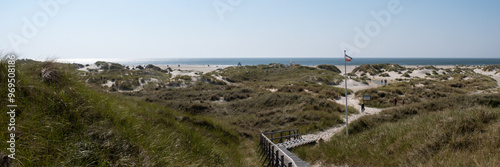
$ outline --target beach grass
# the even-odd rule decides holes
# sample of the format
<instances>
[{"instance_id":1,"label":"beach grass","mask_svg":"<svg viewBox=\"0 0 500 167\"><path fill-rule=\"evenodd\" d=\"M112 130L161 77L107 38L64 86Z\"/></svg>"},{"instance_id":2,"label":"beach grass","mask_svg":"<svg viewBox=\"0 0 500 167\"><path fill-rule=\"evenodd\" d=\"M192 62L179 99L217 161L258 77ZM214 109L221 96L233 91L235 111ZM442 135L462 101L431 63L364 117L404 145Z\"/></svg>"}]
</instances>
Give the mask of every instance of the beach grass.
<instances>
[{"instance_id":1,"label":"beach grass","mask_svg":"<svg viewBox=\"0 0 500 167\"><path fill-rule=\"evenodd\" d=\"M9 162L13 166L50 166L56 164L64 166L184 166L192 165L208 166L246 166L254 164L250 161L245 161L244 156L238 151L239 145L242 140L236 131L229 126L206 117L192 115L175 111L160 105L117 94L104 93L90 89L78 80L78 73L72 65L56 63L52 61L38 62L18 60L16 66L17 70L16 74L17 86L16 97L18 106L16 114L16 159ZM0 131L1 141L7 141L8 131ZM1 114L2 127L7 125L7 114ZM6 85L2 83L1 98L6 99ZM2 74L6 73L6 62L2 61L0 65ZM8 148L7 142L1 142L0 147ZM4 156L8 154L3 149L0 153ZM6 80L6 75L2 75L2 80ZM6 102L2 100L1 105L5 106Z\"/></svg>"},{"instance_id":2,"label":"beach grass","mask_svg":"<svg viewBox=\"0 0 500 167\"><path fill-rule=\"evenodd\" d=\"M18 106L16 132L19 153L17 159L10 162L16 166L48 166L55 164L67 166L261 166L257 153L259 132L293 129L300 129L301 134L310 134L343 124L346 107L334 101L345 95L344 89L331 86L341 84L344 78L337 67L330 65L309 66L275 64L251 66L235 66L196 75L173 74L154 65L137 66L133 70L117 63L97 62L99 69L82 71L76 69L84 65L58 63L52 60L41 62L29 60L18 60L16 77ZM423 166L498 166L499 148L499 94L494 94L497 82L488 76L477 74L470 68L439 69L433 66L408 68L395 64L377 64L359 66L357 70L363 74L359 79L355 73L349 74L365 84L370 79L366 74L385 75L392 71L404 76L420 69L431 70L425 78L406 78L385 86L357 91L355 96L370 95L372 100L365 101L366 107L388 108L379 114L366 116L351 123L349 141L345 143L346 137L342 131L328 142L319 145L299 147L292 151L308 162L360 166L398 166L402 165ZM3 59L0 63L0 77L2 81L6 79L6 63ZM6 99L7 84L0 83L1 91L0 98ZM8 116L4 114L0 116L2 126L7 125ZM7 140L8 131L0 131L1 140ZM358 113L357 109L348 106L348 114ZM398 107L392 107L394 96L399 100ZM496 67L487 67L486 71L496 70ZM406 101L405 106L400 105L403 97ZM7 143L3 142L0 147L7 148ZM0 157L8 153L0 150ZM0 105L5 106L7 102L1 100Z\"/></svg>"},{"instance_id":3,"label":"beach grass","mask_svg":"<svg viewBox=\"0 0 500 167\"><path fill-rule=\"evenodd\" d=\"M183 87L174 86L166 87L148 87L146 92L137 92L132 95L151 102L155 102L180 111L194 114L198 114L232 124L245 136L257 137L259 131L267 131L299 128L303 134L323 130L334 125L344 123L340 116L345 112L345 108L331 100L339 98L345 94L344 89L334 87L327 85L341 81L341 76L333 71L297 65L292 66L279 64L271 64L269 65L231 67L221 70L204 74L194 81L189 82ZM349 107L349 113L358 113L356 109Z\"/></svg>"},{"instance_id":4,"label":"beach grass","mask_svg":"<svg viewBox=\"0 0 500 167\"><path fill-rule=\"evenodd\" d=\"M338 133L328 142L315 146L305 146L292 150L295 154L313 164L317 163L356 166L448 166L500 166L500 121L500 111L498 107L500 95L457 95L450 97L436 99L435 101L426 103L417 103L403 107L386 110L377 115L365 116L353 122L349 129L349 138L346 138L345 133Z\"/></svg>"},{"instance_id":5,"label":"beach grass","mask_svg":"<svg viewBox=\"0 0 500 167\"><path fill-rule=\"evenodd\" d=\"M455 70L445 74L440 74L433 78L439 78L438 80L428 79L410 79L404 82L398 82L376 88L367 89L356 92L356 96L360 97L363 95L370 95L371 97L370 101L365 101L365 104L370 107L384 108L394 106L393 98L395 98L399 101L398 105L402 105L402 99L405 99L405 103L408 104L449 96L453 94L465 94L476 91L495 88L497 85L496 81L489 77L484 75L474 73L469 70Z\"/></svg>"}]
</instances>

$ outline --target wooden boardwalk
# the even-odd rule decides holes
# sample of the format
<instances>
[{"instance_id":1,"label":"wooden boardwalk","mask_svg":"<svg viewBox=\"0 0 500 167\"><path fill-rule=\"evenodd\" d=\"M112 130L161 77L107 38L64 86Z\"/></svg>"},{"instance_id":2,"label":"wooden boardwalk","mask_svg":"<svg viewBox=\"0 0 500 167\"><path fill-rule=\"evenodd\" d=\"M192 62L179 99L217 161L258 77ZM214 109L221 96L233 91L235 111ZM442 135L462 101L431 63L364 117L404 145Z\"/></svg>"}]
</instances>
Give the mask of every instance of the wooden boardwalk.
<instances>
[{"instance_id":1,"label":"wooden boardwalk","mask_svg":"<svg viewBox=\"0 0 500 167\"><path fill-rule=\"evenodd\" d=\"M267 166L275 167L309 167L311 166L288 150L288 149L302 145L314 142L316 141L310 140L302 139L298 129L282 131L261 133L260 142L260 150L263 156L263 166L267 161ZM280 143L275 144L274 141L276 140L280 142Z\"/></svg>"},{"instance_id":2,"label":"wooden boardwalk","mask_svg":"<svg viewBox=\"0 0 500 167\"><path fill-rule=\"evenodd\" d=\"M286 148L282 146L278 146L282 151L286 154L294 161L297 166L298 167L311 167L310 165L295 155Z\"/></svg>"},{"instance_id":3,"label":"wooden boardwalk","mask_svg":"<svg viewBox=\"0 0 500 167\"><path fill-rule=\"evenodd\" d=\"M315 141L317 140L307 139L301 139L303 138L300 139L292 140L281 143L279 143L276 145L283 147L287 149L289 149L299 146L308 144L313 143L317 142Z\"/></svg>"}]
</instances>

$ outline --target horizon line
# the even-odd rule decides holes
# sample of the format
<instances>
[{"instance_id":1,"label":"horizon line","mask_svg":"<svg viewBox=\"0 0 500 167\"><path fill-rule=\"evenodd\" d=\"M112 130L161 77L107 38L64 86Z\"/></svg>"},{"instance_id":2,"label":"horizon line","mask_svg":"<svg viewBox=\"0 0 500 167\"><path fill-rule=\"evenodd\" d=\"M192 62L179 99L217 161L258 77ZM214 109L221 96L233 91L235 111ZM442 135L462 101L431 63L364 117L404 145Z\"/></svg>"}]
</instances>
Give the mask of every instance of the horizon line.
<instances>
[{"instance_id":1,"label":"horizon line","mask_svg":"<svg viewBox=\"0 0 500 167\"><path fill-rule=\"evenodd\" d=\"M267 58L292 59L313 58L317 59L322 58L344 58L342 57L185 57L181 58L161 57L141 58L104 58L100 57L102 58L54 58L57 59L63 59L61 60L68 59L123 59L131 60L138 59L237 59L239 58L244 59L263 58ZM407 59L456 59L500 59L500 57L477 57L473 58L467 57L468 58L460 57L354 57L354 59L359 58L363 58L384 59L388 58ZM29 58L22 58L24 59L41 60L37 58L35 58L37 59Z\"/></svg>"}]
</instances>

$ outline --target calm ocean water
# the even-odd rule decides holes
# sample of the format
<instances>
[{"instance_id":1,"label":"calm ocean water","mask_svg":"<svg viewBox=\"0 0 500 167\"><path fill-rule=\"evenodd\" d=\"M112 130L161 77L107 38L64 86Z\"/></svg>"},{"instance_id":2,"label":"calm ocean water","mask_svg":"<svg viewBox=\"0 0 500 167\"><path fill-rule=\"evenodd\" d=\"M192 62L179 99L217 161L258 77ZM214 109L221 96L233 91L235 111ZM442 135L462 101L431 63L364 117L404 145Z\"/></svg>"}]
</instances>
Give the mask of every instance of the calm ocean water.
<instances>
[{"instance_id":1,"label":"calm ocean water","mask_svg":"<svg viewBox=\"0 0 500 167\"><path fill-rule=\"evenodd\" d=\"M253 65L274 63L289 64L292 62L303 65L316 65L323 64L344 65L344 58L193 58L171 59L158 59L144 59L140 60L124 59L98 59L104 61L114 62L127 65L140 65L145 64L168 65L175 65L179 64L184 65L237 65L239 61L243 65ZM500 58L354 58L353 61L346 63L349 65L374 64L385 63L393 63L403 65L483 65L500 64ZM62 59L63 62L88 64L95 63L96 59Z\"/></svg>"}]
</instances>

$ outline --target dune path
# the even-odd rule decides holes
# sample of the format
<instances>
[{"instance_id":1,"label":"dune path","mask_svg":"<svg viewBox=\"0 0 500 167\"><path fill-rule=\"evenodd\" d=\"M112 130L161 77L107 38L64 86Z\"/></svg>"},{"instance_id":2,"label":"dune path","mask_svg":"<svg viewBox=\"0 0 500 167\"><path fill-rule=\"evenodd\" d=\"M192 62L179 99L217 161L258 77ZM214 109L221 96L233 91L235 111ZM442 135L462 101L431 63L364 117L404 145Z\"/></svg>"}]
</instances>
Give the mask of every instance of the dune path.
<instances>
[{"instance_id":1,"label":"dune path","mask_svg":"<svg viewBox=\"0 0 500 167\"><path fill-rule=\"evenodd\" d=\"M357 114L350 114L348 117L350 123L353 121L358 119L363 116L367 115L376 114L383 110L382 109L367 107L365 105L365 111L361 113L360 99L354 96L354 93L357 91L370 88L377 87L376 83L371 83L368 85L361 83L348 79L348 88L354 92L346 98L348 98L348 106L354 107L360 112ZM302 138L309 141L311 140L318 141L320 140L329 141L332 136L339 132L343 129L345 129L345 124L340 126L330 128L326 130L312 134L303 135ZM330 100L345 106L346 97L342 97L336 100ZM342 84L335 87L342 87L345 85Z\"/></svg>"}]
</instances>

